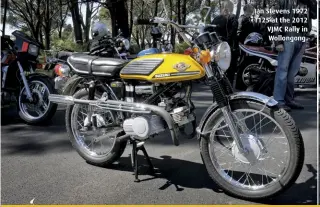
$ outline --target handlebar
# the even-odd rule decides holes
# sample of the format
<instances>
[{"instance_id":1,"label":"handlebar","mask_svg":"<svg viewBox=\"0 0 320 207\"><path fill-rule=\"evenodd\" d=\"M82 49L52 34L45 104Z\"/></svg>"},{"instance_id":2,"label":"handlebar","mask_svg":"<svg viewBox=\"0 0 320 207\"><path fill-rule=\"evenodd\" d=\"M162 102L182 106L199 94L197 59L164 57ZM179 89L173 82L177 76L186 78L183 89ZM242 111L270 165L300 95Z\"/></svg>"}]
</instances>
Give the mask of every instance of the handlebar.
<instances>
[{"instance_id":1,"label":"handlebar","mask_svg":"<svg viewBox=\"0 0 320 207\"><path fill-rule=\"evenodd\" d=\"M152 19L140 19L136 18L134 19L134 23L138 25L153 25L162 24L171 25L183 39L189 46L192 46L192 42L186 37L185 32L183 29L187 28L191 28L195 29L204 30L206 26L207 27L216 27L216 25L205 25L205 24L197 26L193 25L180 25L174 22L173 21L158 17L156 17Z\"/></svg>"},{"instance_id":2,"label":"handlebar","mask_svg":"<svg viewBox=\"0 0 320 207\"><path fill-rule=\"evenodd\" d=\"M134 24L137 25L155 25L155 23L153 23L153 21L149 19L141 19L135 18L134 20Z\"/></svg>"}]
</instances>

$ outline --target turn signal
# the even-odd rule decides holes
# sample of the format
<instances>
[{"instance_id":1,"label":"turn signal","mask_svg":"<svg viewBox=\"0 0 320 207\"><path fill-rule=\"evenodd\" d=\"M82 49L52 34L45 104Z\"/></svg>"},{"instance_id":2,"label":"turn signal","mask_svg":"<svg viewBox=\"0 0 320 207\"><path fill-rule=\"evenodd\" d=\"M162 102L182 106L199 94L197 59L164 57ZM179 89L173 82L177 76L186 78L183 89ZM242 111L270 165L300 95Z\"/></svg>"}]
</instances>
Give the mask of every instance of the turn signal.
<instances>
[{"instance_id":1,"label":"turn signal","mask_svg":"<svg viewBox=\"0 0 320 207\"><path fill-rule=\"evenodd\" d=\"M190 48L187 48L184 52L185 55L191 55L193 52L194 51Z\"/></svg>"},{"instance_id":2,"label":"turn signal","mask_svg":"<svg viewBox=\"0 0 320 207\"><path fill-rule=\"evenodd\" d=\"M202 50L200 56L200 62L204 64L206 64L210 62L211 61L211 57L210 52L209 50Z\"/></svg>"}]
</instances>

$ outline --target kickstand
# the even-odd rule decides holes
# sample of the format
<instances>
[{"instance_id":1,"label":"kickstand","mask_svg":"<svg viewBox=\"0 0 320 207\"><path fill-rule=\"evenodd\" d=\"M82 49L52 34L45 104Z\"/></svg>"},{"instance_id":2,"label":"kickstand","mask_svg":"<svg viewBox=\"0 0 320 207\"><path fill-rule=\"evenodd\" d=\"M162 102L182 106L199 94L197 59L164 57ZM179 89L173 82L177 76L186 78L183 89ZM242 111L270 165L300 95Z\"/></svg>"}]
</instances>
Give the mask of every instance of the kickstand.
<instances>
[{"instance_id":1,"label":"kickstand","mask_svg":"<svg viewBox=\"0 0 320 207\"><path fill-rule=\"evenodd\" d=\"M136 141L132 141L132 145L133 145L132 149L131 160L132 166L134 170L135 179L134 182L140 182L139 178L138 177L138 152L140 149L143 153L146 159L149 166L150 173L153 175L155 175L154 168L149 156L144 146L144 142L141 142L137 143Z\"/></svg>"}]
</instances>

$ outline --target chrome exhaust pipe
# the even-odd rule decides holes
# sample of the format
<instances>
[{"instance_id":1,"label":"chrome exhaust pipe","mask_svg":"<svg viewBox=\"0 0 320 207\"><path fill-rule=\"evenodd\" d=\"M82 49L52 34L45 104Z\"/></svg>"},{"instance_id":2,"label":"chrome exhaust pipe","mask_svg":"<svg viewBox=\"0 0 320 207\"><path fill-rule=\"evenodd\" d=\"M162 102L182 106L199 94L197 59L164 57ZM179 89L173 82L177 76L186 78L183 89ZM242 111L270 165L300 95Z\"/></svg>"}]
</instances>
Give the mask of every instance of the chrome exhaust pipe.
<instances>
[{"instance_id":1,"label":"chrome exhaust pipe","mask_svg":"<svg viewBox=\"0 0 320 207\"><path fill-rule=\"evenodd\" d=\"M173 141L174 145L179 146L178 134L179 136L178 130L170 114L164 109L160 107L152 105L139 103L121 101L109 100L103 101L105 100L88 100L76 99L71 96L66 96L62 95L50 94L49 96L49 100L54 103L71 105L78 104L90 105L94 106L108 110L114 111L118 111L131 113L146 114L153 113L163 118L166 122L170 131L171 137Z\"/></svg>"}]
</instances>

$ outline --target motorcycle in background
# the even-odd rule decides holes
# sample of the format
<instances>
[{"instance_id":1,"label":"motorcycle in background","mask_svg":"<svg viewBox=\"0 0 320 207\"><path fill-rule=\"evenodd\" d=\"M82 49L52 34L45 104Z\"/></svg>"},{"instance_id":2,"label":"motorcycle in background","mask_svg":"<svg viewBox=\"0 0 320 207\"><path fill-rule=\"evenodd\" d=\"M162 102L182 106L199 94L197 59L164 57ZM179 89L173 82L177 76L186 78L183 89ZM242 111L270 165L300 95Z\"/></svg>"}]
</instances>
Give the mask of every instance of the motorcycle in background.
<instances>
[{"instance_id":1,"label":"motorcycle in background","mask_svg":"<svg viewBox=\"0 0 320 207\"><path fill-rule=\"evenodd\" d=\"M1 36L1 105L4 106L9 105L16 101L20 117L28 124L38 124L51 119L55 113L58 105L49 101L49 95L56 93L53 82L49 76L39 73L35 73L35 69L39 66L38 58L40 49L43 49L43 46L33 39L22 32L18 31L15 31L11 34L17 38L13 42L9 36Z\"/></svg>"},{"instance_id":2,"label":"motorcycle in background","mask_svg":"<svg viewBox=\"0 0 320 207\"><path fill-rule=\"evenodd\" d=\"M240 54L239 68L237 72L236 84L236 88L240 90L250 90L256 92L262 93L266 95L272 96L273 90L275 72L278 65L278 53L270 46L263 46L262 43L263 40L261 35L258 32L249 34L244 43L239 45L241 56ZM317 59L317 49L315 43L316 39L313 35L307 38L308 42L308 46L305 51L299 71L295 78L295 84L300 87L314 87L317 83L317 73L316 69Z\"/></svg>"},{"instance_id":3,"label":"motorcycle in background","mask_svg":"<svg viewBox=\"0 0 320 207\"><path fill-rule=\"evenodd\" d=\"M71 68L68 62L68 58L73 54L78 54L74 52L62 51L57 52L50 50L45 51L46 57L46 70L52 70L55 84L55 88L59 94L66 93L72 93L68 90L76 85L79 88L81 88L81 78L74 73ZM129 55L128 51L130 48L130 44L128 40L122 37L121 31L119 31L119 35L113 38L108 35L104 35L101 37L95 37L89 47L89 52L81 53L93 56L106 57L112 57L127 60Z\"/></svg>"}]
</instances>

